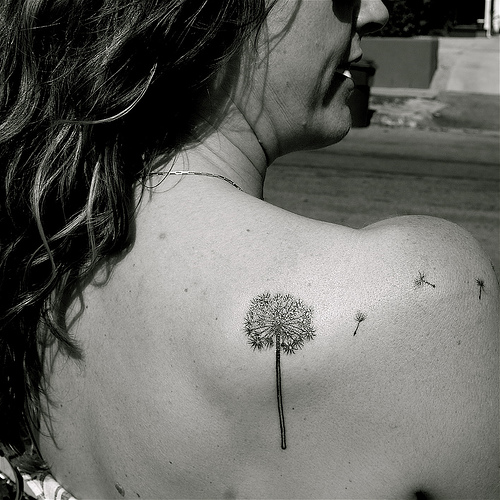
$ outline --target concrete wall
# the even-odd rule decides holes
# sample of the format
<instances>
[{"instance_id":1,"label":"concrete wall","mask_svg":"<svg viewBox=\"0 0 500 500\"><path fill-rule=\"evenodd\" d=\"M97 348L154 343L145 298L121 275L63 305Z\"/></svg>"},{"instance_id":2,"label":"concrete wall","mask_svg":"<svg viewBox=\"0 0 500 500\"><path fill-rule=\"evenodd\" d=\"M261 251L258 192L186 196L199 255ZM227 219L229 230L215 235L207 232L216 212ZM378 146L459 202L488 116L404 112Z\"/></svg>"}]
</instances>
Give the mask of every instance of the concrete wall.
<instances>
[{"instance_id":1,"label":"concrete wall","mask_svg":"<svg viewBox=\"0 0 500 500\"><path fill-rule=\"evenodd\" d=\"M373 61L377 67L373 83L375 87L409 88L429 88L433 76L437 68L438 62L438 52L439 40L435 37L415 37L411 38L383 37L366 37L362 39L363 59Z\"/></svg>"}]
</instances>

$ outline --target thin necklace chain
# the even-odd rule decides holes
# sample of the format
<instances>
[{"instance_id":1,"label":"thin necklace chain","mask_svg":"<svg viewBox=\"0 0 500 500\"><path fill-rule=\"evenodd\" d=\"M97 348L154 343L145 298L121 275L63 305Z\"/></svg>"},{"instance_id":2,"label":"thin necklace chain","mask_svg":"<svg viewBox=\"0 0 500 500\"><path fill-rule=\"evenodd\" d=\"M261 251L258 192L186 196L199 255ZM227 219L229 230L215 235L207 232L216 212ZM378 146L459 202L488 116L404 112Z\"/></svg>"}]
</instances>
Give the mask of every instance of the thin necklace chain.
<instances>
[{"instance_id":1,"label":"thin necklace chain","mask_svg":"<svg viewBox=\"0 0 500 500\"><path fill-rule=\"evenodd\" d=\"M149 175L156 175L160 176L162 175L166 176L173 175L186 175L205 176L209 177L216 178L223 180L239 190L243 191L238 185L231 180L226 177L225 176L209 172L195 171L170 171L166 172L154 172Z\"/></svg>"}]
</instances>

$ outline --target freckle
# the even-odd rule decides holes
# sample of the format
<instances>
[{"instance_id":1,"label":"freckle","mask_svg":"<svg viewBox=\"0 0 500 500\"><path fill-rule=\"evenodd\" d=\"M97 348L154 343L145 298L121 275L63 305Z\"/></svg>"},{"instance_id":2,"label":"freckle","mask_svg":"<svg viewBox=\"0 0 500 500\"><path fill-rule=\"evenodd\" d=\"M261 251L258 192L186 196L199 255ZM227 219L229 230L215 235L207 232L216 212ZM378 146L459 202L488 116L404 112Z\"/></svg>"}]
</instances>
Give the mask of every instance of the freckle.
<instances>
[{"instance_id":1,"label":"freckle","mask_svg":"<svg viewBox=\"0 0 500 500\"><path fill-rule=\"evenodd\" d=\"M246 229L246 232L251 232L250 229Z\"/></svg>"},{"instance_id":2,"label":"freckle","mask_svg":"<svg viewBox=\"0 0 500 500\"><path fill-rule=\"evenodd\" d=\"M119 494L123 497L125 496L125 491L121 485L117 483L116 482L115 487Z\"/></svg>"},{"instance_id":3,"label":"freckle","mask_svg":"<svg viewBox=\"0 0 500 500\"><path fill-rule=\"evenodd\" d=\"M184 291L185 292L187 293L188 292L188 288L185 288Z\"/></svg>"},{"instance_id":4,"label":"freckle","mask_svg":"<svg viewBox=\"0 0 500 500\"><path fill-rule=\"evenodd\" d=\"M160 233L159 235L159 239L164 239L166 238L166 234L164 233Z\"/></svg>"}]
</instances>

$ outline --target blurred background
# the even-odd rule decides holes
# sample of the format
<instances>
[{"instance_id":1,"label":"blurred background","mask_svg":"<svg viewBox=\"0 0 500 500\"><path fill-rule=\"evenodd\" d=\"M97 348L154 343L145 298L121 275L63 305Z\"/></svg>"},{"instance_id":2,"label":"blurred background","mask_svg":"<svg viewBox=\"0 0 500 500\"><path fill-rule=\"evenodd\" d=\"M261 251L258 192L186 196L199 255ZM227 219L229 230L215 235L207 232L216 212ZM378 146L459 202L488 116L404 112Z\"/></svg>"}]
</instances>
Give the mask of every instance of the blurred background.
<instances>
[{"instance_id":1,"label":"blurred background","mask_svg":"<svg viewBox=\"0 0 500 500\"><path fill-rule=\"evenodd\" d=\"M498 0L382 0L388 9L391 17L389 22L376 36L402 36L435 35L443 36L452 35L472 29L484 31L486 35L498 32L498 24L499 4Z\"/></svg>"},{"instance_id":2,"label":"blurred background","mask_svg":"<svg viewBox=\"0 0 500 500\"><path fill-rule=\"evenodd\" d=\"M402 215L427 215L445 218L462 226L476 237L490 257L498 275L500 270L500 115L499 0L385 0L392 17L383 30L375 36L363 38L364 59L352 70L356 88L350 103L354 126L348 136L340 143L321 150L295 153L279 159L269 169L265 187L265 199L278 206L305 216L358 228L385 218Z\"/></svg>"}]
</instances>

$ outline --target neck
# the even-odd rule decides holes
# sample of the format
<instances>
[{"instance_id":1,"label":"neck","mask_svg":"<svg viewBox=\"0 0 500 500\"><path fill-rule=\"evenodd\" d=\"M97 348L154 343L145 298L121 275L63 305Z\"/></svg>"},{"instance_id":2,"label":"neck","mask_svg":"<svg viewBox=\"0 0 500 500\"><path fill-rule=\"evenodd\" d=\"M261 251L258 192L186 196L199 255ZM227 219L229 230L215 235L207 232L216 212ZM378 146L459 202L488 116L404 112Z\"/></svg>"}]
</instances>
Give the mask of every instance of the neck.
<instances>
[{"instance_id":1,"label":"neck","mask_svg":"<svg viewBox=\"0 0 500 500\"><path fill-rule=\"evenodd\" d=\"M163 166L160 170L185 170L207 172L225 177L235 183L246 193L259 198L263 197L263 185L268 162L264 151L251 127L243 120L227 120L216 127L210 127L208 132L202 140L193 146L186 149L167 166Z\"/></svg>"}]
</instances>

